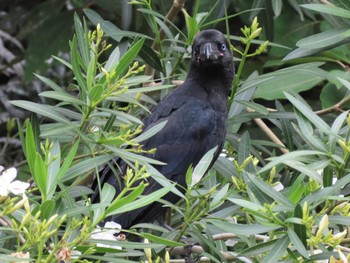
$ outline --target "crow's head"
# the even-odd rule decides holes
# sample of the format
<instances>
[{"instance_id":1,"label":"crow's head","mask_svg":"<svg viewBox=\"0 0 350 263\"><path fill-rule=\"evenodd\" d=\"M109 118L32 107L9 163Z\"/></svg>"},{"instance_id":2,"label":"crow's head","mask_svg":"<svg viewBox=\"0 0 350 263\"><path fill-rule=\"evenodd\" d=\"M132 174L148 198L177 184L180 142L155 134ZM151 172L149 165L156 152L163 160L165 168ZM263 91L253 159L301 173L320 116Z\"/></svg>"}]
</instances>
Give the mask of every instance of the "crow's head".
<instances>
[{"instance_id":1,"label":"crow's head","mask_svg":"<svg viewBox=\"0 0 350 263\"><path fill-rule=\"evenodd\" d=\"M233 66L232 54L230 50L230 46L227 40L224 35L220 32L216 30L211 29L209 30L205 30L199 33L196 37L193 43L192 48L192 63L197 65L197 67L205 67L220 66L229 67Z\"/></svg>"},{"instance_id":2,"label":"crow's head","mask_svg":"<svg viewBox=\"0 0 350 263\"><path fill-rule=\"evenodd\" d=\"M223 34L216 30L210 29L199 32L195 39L192 46L192 60L188 77L196 79L202 83L215 82L224 84L224 88L229 95L234 75L234 68L233 57L231 52L229 43Z\"/></svg>"}]
</instances>

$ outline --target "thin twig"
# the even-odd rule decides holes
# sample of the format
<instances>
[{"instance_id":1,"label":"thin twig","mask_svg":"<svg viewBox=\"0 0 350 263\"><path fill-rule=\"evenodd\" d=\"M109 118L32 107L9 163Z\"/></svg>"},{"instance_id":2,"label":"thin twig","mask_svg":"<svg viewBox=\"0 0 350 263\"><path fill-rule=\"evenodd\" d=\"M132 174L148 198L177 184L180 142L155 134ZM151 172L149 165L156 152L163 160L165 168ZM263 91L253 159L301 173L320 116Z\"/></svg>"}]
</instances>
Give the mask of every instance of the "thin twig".
<instances>
[{"instance_id":1,"label":"thin twig","mask_svg":"<svg viewBox=\"0 0 350 263\"><path fill-rule=\"evenodd\" d=\"M259 118L254 118L254 121L267 136L275 143L281 146L280 148L279 146L280 151L284 154L289 153L289 151L286 147L282 142L269 127L265 124L263 120ZM247 111L250 112L254 112L253 110L248 108Z\"/></svg>"},{"instance_id":2,"label":"thin twig","mask_svg":"<svg viewBox=\"0 0 350 263\"><path fill-rule=\"evenodd\" d=\"M350 101L350 96L344 97L341 101L330 107L322 110L316 111L314 112L318 115L322 115L327 114L334 111L341 112L344 110L341 107L345 104Z\"/></svg>"}]
</instances>

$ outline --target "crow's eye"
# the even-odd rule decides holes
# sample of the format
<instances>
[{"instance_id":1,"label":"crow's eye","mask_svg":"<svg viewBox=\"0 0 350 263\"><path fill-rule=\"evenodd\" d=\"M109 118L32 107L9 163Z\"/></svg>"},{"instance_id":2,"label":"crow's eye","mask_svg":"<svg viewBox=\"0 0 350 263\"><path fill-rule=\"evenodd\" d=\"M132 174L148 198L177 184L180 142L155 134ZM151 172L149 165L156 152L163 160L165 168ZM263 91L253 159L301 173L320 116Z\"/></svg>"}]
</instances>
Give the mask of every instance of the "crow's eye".
<instances>
[{"instance_id":1,"label":"crow's eye","mask_svg":"<svg viewBox=\"0 0 350 263\"><path fill-rule=\"evenodd\" d=\"M225 44L222 44L221 46L221 50L224 51L226 51L227 48Z\"/></svg>"}]
</instances>

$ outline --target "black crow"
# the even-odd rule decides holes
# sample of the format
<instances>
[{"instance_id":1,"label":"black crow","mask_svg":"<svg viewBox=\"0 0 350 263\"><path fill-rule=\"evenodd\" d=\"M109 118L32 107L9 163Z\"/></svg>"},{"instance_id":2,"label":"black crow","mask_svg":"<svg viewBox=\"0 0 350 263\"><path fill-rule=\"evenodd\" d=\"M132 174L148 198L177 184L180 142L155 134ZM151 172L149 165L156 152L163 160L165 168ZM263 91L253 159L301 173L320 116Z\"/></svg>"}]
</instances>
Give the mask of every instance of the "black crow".
<instances>
[{"instance_id":1,"label":"black crow","mask_svg":"<svg viewBox=\"0 0 350 263\"><path fill-rule=\"evenodd\" d=\"M151 157L167 164L163 166L156 166L157 170L167 178L181 186L178 190L183 191L181 187L186 187L185 174L191 164L194 168L203 156L211 149L218 145L212 164L216 160L223 147L226 130L226 122L228 110L227 102L234 76L234 65L229 43L222 33L216 30L204 30L197 35L192 46L192 57L188 75L184 83L164 97L153 110L151 115L144 120L144 131L161 122L168 121L163 129L142 143L145 150L156 148L155 153ZM163 223L166 211L158 201L147 206L122 214L115 215L107 219L121 224L123 228L127 229L133 225L139 223L157 221ZM106 182L115 186L118 194L123 186L117 183L116 175L107 168L100 180L102 184ZM148 178L148 185L143 194L148 194L161 188L161 186L151 178ZM178 202L179 197L173 193L169 193L162 198L172 203ZM121 166L124 170L126 165L122 162Z\"/></svg>"}]
</instances>

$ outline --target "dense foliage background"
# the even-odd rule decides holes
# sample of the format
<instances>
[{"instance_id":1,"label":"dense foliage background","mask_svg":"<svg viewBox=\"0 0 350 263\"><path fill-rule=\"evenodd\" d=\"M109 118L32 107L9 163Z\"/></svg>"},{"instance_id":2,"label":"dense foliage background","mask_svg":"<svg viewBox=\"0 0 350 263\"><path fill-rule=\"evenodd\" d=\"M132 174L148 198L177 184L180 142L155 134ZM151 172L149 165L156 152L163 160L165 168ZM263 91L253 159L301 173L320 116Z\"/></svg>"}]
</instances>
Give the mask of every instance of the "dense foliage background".
<instances>
[{"instance_id":1,"label":"dense foliage background","mask_svg":"<svg viewBox=\"0 0 350 263\"><path fill-rule=\"evenodd\" d=\"M240 0L154 1L69 1L53 0L29 1L0 2L0 165L10 169L0 169L0 257L11 262L19 257L30 258L35 262L52 262L56 260L79 262L310 262L348 262L350 249L349 158L350 151L349 80L350 2L342 0L326 1L279 0L249 1ZM152 168L155 161L139 155L143 139L162 129L161 124L140 137L141 120L158 100L184 79L189 65L190 45L197 32L207 28L215 28L227 34L231 41L237 73L230 99L229 125L225 150L209 173L203 177L211 152L187 176L188 188L185 195L175 190L173 183L165 179ZM116 235L115 225L105 233L97 233L96 226L106 216L131 210L159 199L169 190L181 195L182 199L177 205L166 204L172 208L168 223L174 231L152 224L137 225L132 231L141 238L132 240ZM106 186L102 191L100 204L90 204L88 197L93 176L103 164L108 163L116 155L129 162L134 169L127 172L128 188L113 201L114 188ZM165 187L149 196L141 196L149 175L156 179ZM20 180L30 184L17 186L13 180L17 172ZM136 146L131 151L126 145Z\"/></svg>"}]
</instances>

